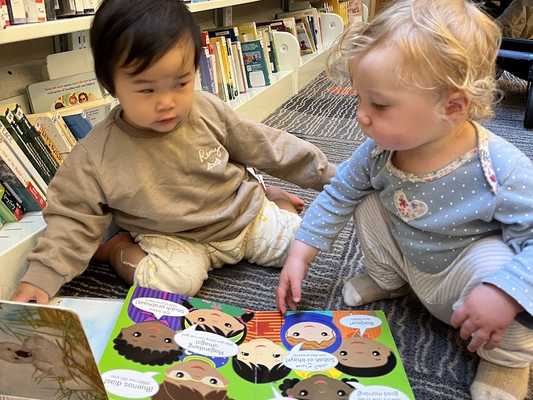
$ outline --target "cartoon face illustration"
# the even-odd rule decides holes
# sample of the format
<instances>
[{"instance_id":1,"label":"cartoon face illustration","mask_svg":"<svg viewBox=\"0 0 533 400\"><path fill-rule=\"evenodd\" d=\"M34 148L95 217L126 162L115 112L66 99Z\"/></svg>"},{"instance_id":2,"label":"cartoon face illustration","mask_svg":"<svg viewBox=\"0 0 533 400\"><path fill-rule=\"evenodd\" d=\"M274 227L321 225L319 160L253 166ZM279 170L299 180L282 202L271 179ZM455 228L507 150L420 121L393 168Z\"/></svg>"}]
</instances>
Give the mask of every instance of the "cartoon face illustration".
<instances>
[{"instance_id":1,"label":"cartoon face illustration","mask_svg":"<svg viewBox=\"0 0 533 400\"><path fill-rule=\"evenodd\" d=\"M165 379L158 393L153 398L154 400L175 399L211 399L215 400L220 399L226 399L226 395L228 382L207 360L193 359L175 364L166 371Z\"/></svg>"},{"instance_id":2,"label":"cartoon face illustration","mask_svg":"<svg viewBox=\"0 0 533 400\"><path fill-rule=\"evenodd\" d=\"M334 354L337 358L339 362L336 368L341 371L353 376L372 377L383 375L388 373L393 370L396 364L396 357L390 348L374 340L359 336L355 336L350 338L344 338L342 344Z\"/></svg>"},{"instance_id":3,"label":"cartoon face illustration","mask_svg":"<svg viewBox=\"0 0 533 400\"><path fill-rule=\"evenodd\" d=\"M280 337L286 348L291 349L298 344L302 345L301 350L319 350L329 352L335 351L341 343L342 338L339 330L333 321L331 315L318 312L300 312L286 315L280 334Z\"/></svg>"},{"instance_id":4,"label":"cartoon face illustration","mask_svg":"<svg viewBox=\"0 0 533 400\"><path fill-rule=\"evenodd\" d=\"M77 94L71 94L73 95L69 96L68 101L70 105L74 105L78 103L78 99L76 95Z\"/></svg>"},{"instance_id":5,"label":"cartoon face illustration","mask_svg":"<svg viewBox=\"0 0 533 400\"><path fill-rule=\"evenodd\" d=\"M33 359L31 350L26 348L21 344L14 343L10 342L2 342L0 345L0 359L12 363L32 363Z\"/></svg>"},{"instance_id":6,"label":"cartoon face illustration","mask_svg":"<svg viewBox=\"0 0 533 400\"><path fill-rule=\"evenodd\" d=\"M234 370L240 377L250 382L257 383L265 383L275 381L283 378L289 374L291 370L282 364L284 356L288 353L282 347L267 339L257 339L244 343L239 346L239 353L233 358L232 362Z\"/></svg>"},{"instance_id":7,"label":"cartoon face illustration","mask_svg":"<svg viewBox=\"0 0 533 400\"><path fill-rule=\"evenodd\" d=\"M351 394L355 389L354 383L358 381L353 379L339 381L324 375L319 374L303 380L295 379L287 379L279 386L283 396L287 396L299 400L321 400L325 399L332 400L343 399L348 400Z\"/></svg>"},{"instance_id":8,"label":"cartoon face illustration","mask_svg":"<svg viewBox=\"0 0 533 400\"><path fill-rule=\"evenodd\" d=\"M137 323L123 329L117 338L114 339L115 349L126 358L143 364L158 365L167 364L177 360L182 353L181 349L174 340L175 332L167 326L159 321L156 320Z\"/></svg>"},{"instance_id":9,"label":"cartoon face illustration","mask_svg":"<svg viewBox=\"0 0 533 400\"><path fill-rule=\"evenodd\" d=\"M299 343L302 343L302 349L323 349L329 347L336 339L336 334L332 328L320 322L301 322L292 326L287 330L286 337L288 342L293 346Z\"/></svg>"},{"instance_id":10,"label":"cartoon face illustration","mask_svg":"<svg viewBox=\"0 0 533 400\"><path fill-rule=\"evenodd\" d=\"M184 326L182 327L186 328L192 325L197 325L196 330L204 331L214 333L230 339L238 344L245 340L246 328L245 323L252 319L254 314L252 313L245 313L239 318L234 317L216 309L193 309L183 318Z\"/></svg>"},{"instance_id":11,"label":"cartoon face illustration","mask_svg":"<svg viewBox=\"0 0 533 400\"><path fill-rule=\"evenodd\" d=\"M82 92L78 94L78 99L79 103L87 102L89 100L88 95L84 92Z\"/></svg>"},{"instance_id":12,"label":"cartoon face illustration","mask_svg":"<svg viewBox=\"0 0 533 400\"><path fill-rule=\"evenodd\" d=\"M271 368L282 362L283 358L287 353L285 349L268 339L257 339L244 343L239 346L239 352L236 357L241 361L250 364L252 363L265 365L266 367Z\"/></svg>"}]
</instances>

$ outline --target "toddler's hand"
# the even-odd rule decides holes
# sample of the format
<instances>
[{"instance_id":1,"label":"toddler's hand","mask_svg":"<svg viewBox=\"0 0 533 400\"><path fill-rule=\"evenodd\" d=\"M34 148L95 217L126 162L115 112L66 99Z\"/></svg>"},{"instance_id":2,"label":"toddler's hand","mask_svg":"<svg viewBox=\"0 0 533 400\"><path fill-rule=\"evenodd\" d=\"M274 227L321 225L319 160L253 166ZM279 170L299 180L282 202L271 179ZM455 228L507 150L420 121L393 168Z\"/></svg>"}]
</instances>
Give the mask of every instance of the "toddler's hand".
<instances>
[{"instance_id":1,"label":"toddler's hand","mask_svg":"<svg viewBox=\"0 0 533 400\"><path fill-rule=\"evenodd\" d=\"M12 295L11 300L21 302L27 302L34 301L41 304L46 304L49 302L49 298L48 294L44 291L26 282L21 282L14 294Z\"/></svg>"},{"instance_id":2,"label":"toddler's hand","mask_svg":"<svg viewBox=\"0 0 533 400\"><path fill-rule=\"evenodd\" d=\"M471 338L468 348L469 351L474 352L483 345L487 349L491 349L499 345L504 335L507 328L522 308L514 299L498 288L489 284L481 284L472 290L466 298L463 305L452 314L451 323L455 328L460 328L460 335L462 339L467 340Z\"/></svg>"},{"instance_id":3,"label":"toddler's hand","mask_svg":"<svg viewBox=\"0 0 533 400\"><path fill-rule=\"evenodd\" d=\"M290 248L289 253L280 275L280 279L277 291L277 306L281 313L287 312L287 305L294 311L301 298L301 284L307 272L309 265L318 251L310 246L298 241L294 241Z\"/></svg>"}]
</instances>

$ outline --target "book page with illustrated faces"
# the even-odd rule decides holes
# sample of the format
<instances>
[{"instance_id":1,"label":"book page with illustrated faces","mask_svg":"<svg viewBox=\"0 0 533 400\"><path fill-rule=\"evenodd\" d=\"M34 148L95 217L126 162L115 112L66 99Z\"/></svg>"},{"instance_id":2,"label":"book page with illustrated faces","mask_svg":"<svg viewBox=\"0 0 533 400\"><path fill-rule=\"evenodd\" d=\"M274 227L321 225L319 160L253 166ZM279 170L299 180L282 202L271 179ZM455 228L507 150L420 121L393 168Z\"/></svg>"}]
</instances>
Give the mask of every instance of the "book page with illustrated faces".
<instances>
[{"instance_id":1,"label":"book page with illustrated faces","mask_svg":"<svg viewBox=\"0 0 533 400\"><path fill-rule=\"evenodd\" d=\"M109 399L207 399L250 400L286 399L410 400L414 398L397 349L383 312L358 310L348 311L309 311L289 312L283 315L276 311L253 311L229 305L134 286L129 292L99 366Z\"/></svg>"}]
</instances>

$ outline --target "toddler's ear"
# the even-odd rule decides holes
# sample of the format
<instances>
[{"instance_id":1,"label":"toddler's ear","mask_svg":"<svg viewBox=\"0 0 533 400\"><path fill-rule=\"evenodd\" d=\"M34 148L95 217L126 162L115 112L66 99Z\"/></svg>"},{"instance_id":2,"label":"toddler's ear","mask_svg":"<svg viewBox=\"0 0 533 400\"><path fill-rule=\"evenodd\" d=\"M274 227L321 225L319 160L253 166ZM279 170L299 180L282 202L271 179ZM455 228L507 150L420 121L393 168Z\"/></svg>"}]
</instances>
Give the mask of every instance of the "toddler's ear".
<instances>
[{"instance_id":1,"label":"toddler's ear","mask_svg":"<svg viewBox=\"0 0 533 400\"><path fill-rule=\"evenodd\" d=\"M458 122L467 118L470 101L467 97L464 92L460 91L455 91L449 93L445 99L444 103L444 112L447 118Z\"/></svg>"}]
</instances>

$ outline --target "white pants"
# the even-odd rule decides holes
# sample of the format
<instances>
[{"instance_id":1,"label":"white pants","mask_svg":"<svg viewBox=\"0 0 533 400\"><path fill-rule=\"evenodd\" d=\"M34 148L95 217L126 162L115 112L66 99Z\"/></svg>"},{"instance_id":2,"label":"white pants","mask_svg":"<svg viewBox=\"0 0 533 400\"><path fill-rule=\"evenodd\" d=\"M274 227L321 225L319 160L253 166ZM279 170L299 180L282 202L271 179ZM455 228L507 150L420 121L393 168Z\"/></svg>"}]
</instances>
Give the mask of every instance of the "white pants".
<instances>
[{"instance_id":1,"label":"white pants","mask_svg":"<svg viewBox=\"0 0 533 400\"><path fill-rule=\"evenodd\" d=\"M368 273L381 288L388 290L394 290L408 283L430 313L449 325L453 311L459 307L472 289L480 284L484 278L498 270L515 255L500 237L495 236L482 239L469 245L453 262L449 267L439 273L433 274L421 272L409 263L401 251L392 235L388 221L388 216L376 193L367 197L356 209L354 218L358 237L364 257L364 264ZM500 365L517 368L529 365L533 360L533 332L514 320L508 328L504 337L498 348L491 350L479 349L478 354L481 358Z\"/></svg>"},{"instance_id":2,"label":"white pants","mask_svg":"<svg viewBox=\"0 0 533 400\"><path fill-rule=\"evenodd\" d=\"M298 215L279 208L276 204L265 198L264 205L254 221L243 230L236 238L226 241L218 242L200 243L172 236L153 234L132 234L135 240L147 254L136 266L134 280L140 286L187 295L194 295L199 291L210 270L228 264L235 264L244 259L261 266L282 267L292 240L302 220Z\"/></svg>"}]
</instances>

